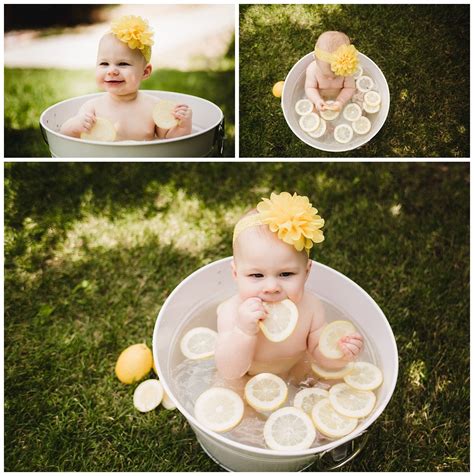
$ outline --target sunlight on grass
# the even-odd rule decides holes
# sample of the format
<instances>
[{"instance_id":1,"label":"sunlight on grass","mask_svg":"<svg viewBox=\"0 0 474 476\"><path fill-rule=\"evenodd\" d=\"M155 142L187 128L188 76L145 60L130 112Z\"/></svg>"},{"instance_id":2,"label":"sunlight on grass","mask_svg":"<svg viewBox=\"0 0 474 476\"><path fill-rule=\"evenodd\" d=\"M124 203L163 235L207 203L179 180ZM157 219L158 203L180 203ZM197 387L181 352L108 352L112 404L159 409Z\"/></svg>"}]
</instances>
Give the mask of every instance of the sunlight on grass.
<instances>
[{"instance_id":1,"label":"sunlight on grass","mask_svg":"<svg viewBox=\"0 0 474 476\"><path fill-rule=\"evenodd\" d=\"M424 388L424 384L426 380L427 371L425 362L420 360L416 360L411 363L408 369L408 373L407 374L410 385L416 390Z\"/></svg>"}]
</instances>

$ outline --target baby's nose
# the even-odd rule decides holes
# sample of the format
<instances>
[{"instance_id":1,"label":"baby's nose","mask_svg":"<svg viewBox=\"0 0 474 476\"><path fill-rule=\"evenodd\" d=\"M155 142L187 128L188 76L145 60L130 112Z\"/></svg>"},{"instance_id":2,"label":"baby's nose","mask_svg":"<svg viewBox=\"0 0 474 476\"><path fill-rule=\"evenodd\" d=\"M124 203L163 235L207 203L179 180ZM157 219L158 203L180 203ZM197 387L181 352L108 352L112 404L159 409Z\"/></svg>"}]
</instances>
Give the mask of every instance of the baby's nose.
<instances>
[{"instance_id":1,"label":"baby's nose","mask_svg":"<svg viewBox=\"0 0 474 476\"><path fill-rule=\"evenodd\" d=\"M265 292L268 293L276 293L280 291L280 289L279 285L277 281L273 279L270 279L265 282Z\"/></svg>"}]
</instances>

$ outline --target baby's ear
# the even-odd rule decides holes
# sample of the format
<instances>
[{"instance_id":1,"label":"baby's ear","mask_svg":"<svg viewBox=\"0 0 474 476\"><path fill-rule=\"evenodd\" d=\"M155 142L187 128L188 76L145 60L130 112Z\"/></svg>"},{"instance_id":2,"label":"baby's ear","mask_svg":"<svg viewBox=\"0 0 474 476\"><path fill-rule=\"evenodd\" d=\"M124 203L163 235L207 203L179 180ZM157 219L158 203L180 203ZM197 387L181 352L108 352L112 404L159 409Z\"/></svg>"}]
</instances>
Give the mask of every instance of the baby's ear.
<instances>
[{"instance_id":1,"label":"baby's ear","mask_svg":"<svg viewBox=\"0 0 474 476\"><path fill-rule=\"evenodd\" d=\"M147 79L151 76L152 71L152 67L151 63L148 63L145 68L144 71L142 80Z\"/></svg>"},{"instance_id":2,"label":"baby's ear","mask_svg":"<svg viewBox=\"0 0 474 476\"><path fill-rule=\"evenodd\" d=\"M312 264L312 260L310 259L308 259L306 267L306 277L308 277L311 269Z\"/></svg>"}]
</instances>

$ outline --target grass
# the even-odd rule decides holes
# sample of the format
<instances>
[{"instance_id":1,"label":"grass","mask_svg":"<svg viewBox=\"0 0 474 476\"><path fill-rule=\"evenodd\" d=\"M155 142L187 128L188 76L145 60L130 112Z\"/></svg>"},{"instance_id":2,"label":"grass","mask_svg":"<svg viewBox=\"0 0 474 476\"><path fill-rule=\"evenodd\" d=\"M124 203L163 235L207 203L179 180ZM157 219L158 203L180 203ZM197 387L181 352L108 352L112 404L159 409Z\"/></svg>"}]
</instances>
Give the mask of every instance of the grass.
<instances>
[{"instance_id":1,"label":"grass","mask_svg":"<svg viewBox=\"0 0 474 476\"><path fill-rule=\"evenodd\" d=\"M327 30L345 31L359 50L376 62L383 72L389 85L391 96L390 111L386 123L376 137L361 148L337 155L346 157L469 157L469 60L469 5L324 5L253 5L241 6L240 15L240 156L245 157L327 157L328 153L314 149L300 141L291 131L285 122L279 101L271 95L272 84L283 79L298 60L313 49L315 41L320 33Z\"/></svg>"},{"instance_id":2,"label":"grass","mask_svg":"<svg viewBox=\"0 0 474 476\"><path fill-rule=\"evenodd\" d=\"M156 315L173 288L196 268L231 254L232 225L240 214L272 190L292 190L308 195L326 221L326 239L313 257L345 274L366 289L384 311L395 334L399 352L399 375L395 392L385 411L370 428L368 442L362 454L344 468L353 471L469 471L469 164L413 164L221 163L6 163L5 170L4 463L5 471L216 471L220 468L204 454L184 418L177 412L160 409L143 415L134 410L132 402L133 386L122 385L113 374L114 364L121 350L133 343L151 341Z\"/></svg>"},{"instance_id":3,"label":"grass","mask_svg":"<svg viewBox=\"0 0 474 476\"><path fill-rule=\"evenodd\" d=\"M50 156L49 150L41 135L39 127L39 117L46 108L60 101L84 94L97 92L93 71L76 71L45 69L5 69L5 157L45 157ZM234 124L235 120L234 95L234 71L230 60L225 59L227 68L223 70L182 72L177 70L165 69L154 72L150 78L142 83L142 89L153 89L191 94L210 100L222 108L226 122L226 136L224 157L234 157Z\"/></svg>"}]
</instances>

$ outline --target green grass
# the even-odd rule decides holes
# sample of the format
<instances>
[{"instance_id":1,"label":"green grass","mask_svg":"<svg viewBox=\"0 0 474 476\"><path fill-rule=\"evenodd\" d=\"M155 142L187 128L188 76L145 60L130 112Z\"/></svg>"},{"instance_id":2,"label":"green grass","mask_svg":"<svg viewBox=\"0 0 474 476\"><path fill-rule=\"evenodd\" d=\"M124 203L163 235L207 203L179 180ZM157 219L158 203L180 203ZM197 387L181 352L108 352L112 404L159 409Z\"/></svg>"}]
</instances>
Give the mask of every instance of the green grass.
<instances>
[{"instance_id":1,"label":"green grass","mask_svg":"<svg viewBox=\"0 0 474 476\"><path fill-rule=\"evenodd\" d=\"M49 150L41 135L39 127L39 117L46 108L60 101L81 95L97 92L93 71L77 71L42 69L5 69L5 157L50 157ZM234 125L235 119L234 96L234 71L231 65L232 61L230 57L223 62L227 67L223 70L182 72L168 69L155 71L150 78L142 83L142 89L154 89L184 93L201 97L216 103L223 111L226 122L226 136L224 157L234 157Z\"/></svg>"},{"instance_id":2,"label":"green grass","mask_svg":"<svg viewBox=\"0 0 474 476\"><path fill-rule=\"evenodd\" d=\"M375 138L361 148L337 155L344 157L469 157L469 5L324 5L249 5L240 7L240 156L245 157L326 157L328 153L314 149L301 141L291 132L284 119L279 100L272 96L271 89L274 83L285 78L293 65L302 57L313 50L315 41L321 32L328 30L345 31L359 50L374 60L384 73L390 89L391 99L389 115L385 124Z\"/></svg>"},{"instance_id":3,"label":"green grass","mask_svg":"<svg viewBox=\"0 0 474 476\"><path fill-rule=\"evenodd\" d=\"M385 313L394 331L399 351L399 377L393 397L385 411L370 428L368 442L362 454L344 469L355 471L469 471L469 164L421 164L213 163L94 163L10 163L5 166L4 459L5 471L216 471L220 468L204 454L184 418L176 411L158 410L142 415L133 409L132 396L135 386L123 386L114 376L114 364L120 352L131 343L145 342L150 346L157 312L172 289L196 268L231 254L232 226L239 215L273 190L287 190L307 194L326 220L324 242L313 257L347 275L369 292Z\"/></svg>"}]
</instances>

